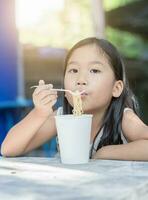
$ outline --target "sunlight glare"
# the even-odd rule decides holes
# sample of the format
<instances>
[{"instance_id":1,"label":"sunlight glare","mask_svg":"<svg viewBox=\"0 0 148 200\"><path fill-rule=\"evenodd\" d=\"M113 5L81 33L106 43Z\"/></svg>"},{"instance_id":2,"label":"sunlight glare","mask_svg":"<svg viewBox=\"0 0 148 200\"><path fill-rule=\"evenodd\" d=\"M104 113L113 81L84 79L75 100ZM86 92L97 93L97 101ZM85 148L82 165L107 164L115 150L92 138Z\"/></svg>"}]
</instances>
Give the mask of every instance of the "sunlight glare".
<instances>
[{"instance_id":1,"label":"sunlight glare","mask_svg":"<svg viewBox=\"0 0 148 200\"><path fill-rule=\"evenodd\" d=\"M19 29L24 28L31 27L36 25L39 23L41 18L44 13L48 11L49 12L58 11L62 9L63 9L64 5L64 0L53 0L55 1L49 0L16 0L16 24Z\"/></svg>"}]
</instances>

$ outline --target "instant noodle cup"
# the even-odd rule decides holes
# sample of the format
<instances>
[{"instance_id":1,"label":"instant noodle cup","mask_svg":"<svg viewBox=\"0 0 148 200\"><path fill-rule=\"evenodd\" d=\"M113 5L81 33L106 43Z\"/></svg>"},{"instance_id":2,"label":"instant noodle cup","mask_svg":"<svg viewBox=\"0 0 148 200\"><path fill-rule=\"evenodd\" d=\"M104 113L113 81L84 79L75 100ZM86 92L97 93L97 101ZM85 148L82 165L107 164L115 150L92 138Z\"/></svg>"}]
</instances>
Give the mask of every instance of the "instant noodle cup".
<instances>
[{"instance_id":1,"label":"instant noodle cup","mask_svg":"<svg viewBox=\"0 0 148 200\"><path fill-rule=\"evenodd\" d=\"M91 132L92 116L91 114L85 114L77 116L70 114L68 115L61 115L55 116L57 130L57 134L59 143L61 162L67 164L79 164L88 163L89 159L90 141Z\"/></svg>"}]
</instances>

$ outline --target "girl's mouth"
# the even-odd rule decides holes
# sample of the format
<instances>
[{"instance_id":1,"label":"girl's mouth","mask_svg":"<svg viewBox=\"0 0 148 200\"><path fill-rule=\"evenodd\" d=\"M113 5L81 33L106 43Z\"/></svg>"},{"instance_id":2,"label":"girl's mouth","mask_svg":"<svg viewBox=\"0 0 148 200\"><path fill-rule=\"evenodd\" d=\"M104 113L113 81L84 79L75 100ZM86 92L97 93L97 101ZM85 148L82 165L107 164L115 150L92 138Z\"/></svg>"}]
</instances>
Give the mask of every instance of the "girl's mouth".
<instances>
[{"instance_id":1,"label":"girl's mouth","mask_svg":"<svg viewBox=\"0 0 148 200\"><path fill-rule=\"evenodd\" d=\"M88 93L84 92L81 94L81 97L84 97L88 95Z\"/></svg>"}]
</instances>

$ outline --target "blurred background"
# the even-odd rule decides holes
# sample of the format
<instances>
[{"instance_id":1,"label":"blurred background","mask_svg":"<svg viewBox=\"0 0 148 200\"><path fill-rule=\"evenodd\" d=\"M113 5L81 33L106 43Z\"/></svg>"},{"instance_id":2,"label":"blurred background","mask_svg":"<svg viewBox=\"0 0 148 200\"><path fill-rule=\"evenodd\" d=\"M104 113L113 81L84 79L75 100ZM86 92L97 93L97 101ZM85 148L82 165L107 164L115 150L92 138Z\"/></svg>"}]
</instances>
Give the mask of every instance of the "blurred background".
<instances>
[{"instance_id":1,"label":"blurred background","mask_svg":"<svg viewBox=\"0 0 148 200\"><path fill-rule=\"evenodd\" d=\"M63 78L63 63L67 50L72 47L75 43L84 38L94 36L108 39L117 47L124 58L126 65L127 73L131 87L138 98L141 110L141 117L144 122L148 124L148 40L148 0L58 0L1 0L0 3L0 144L1 144L8 130L23 117L32 107L32 91L29 86L38 84L39 79L43 79L48 83L54 84L54 87L61 87ZM55 142L49 144L45 144L42 148L47 154L50 145L50 156L55 150Z\"/></svg>"}]
</instances>

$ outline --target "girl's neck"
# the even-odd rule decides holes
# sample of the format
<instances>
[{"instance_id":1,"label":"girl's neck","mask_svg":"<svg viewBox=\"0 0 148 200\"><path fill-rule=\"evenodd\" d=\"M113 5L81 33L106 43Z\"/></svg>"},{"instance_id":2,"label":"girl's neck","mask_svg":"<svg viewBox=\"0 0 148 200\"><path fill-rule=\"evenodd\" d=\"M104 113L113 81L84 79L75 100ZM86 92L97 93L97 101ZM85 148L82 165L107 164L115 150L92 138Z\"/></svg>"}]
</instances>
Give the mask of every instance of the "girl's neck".
<instances>
[{"instance_id":1,"label":"girl's neck","mask_svg":"<svg viewBox=\"0 0 148 200\"><path fill-rule=\"evenodd\" d=\"M92 122L91 137L91 142L93 142L96 136L102 125L105 112L106 111L102 112L100 111L98 112L93 114Z\"/></svg>"}]
</instances>

